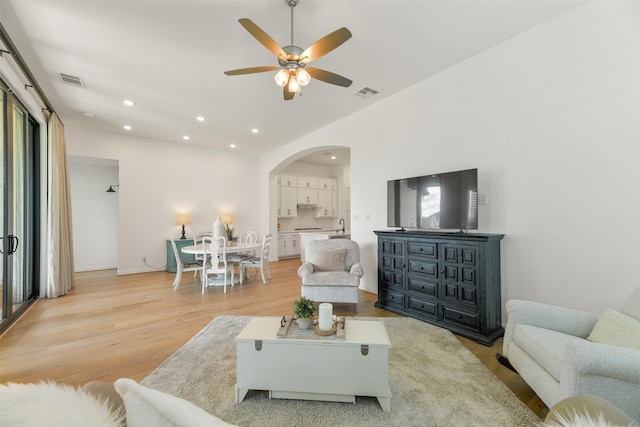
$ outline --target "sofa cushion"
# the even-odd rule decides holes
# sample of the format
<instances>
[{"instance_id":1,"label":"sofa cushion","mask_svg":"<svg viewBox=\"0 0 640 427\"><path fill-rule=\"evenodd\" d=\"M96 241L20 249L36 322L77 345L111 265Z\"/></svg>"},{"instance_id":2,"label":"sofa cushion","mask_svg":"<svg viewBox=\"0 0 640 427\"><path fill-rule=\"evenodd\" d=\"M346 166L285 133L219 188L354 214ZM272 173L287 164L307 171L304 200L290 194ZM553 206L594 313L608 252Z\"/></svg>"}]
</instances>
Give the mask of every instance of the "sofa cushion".
<instances>
[{"instance_id":1,"label":"sofa cushion","mask_svg":"<svg viewBox=\"0 0 640 427\"><path fill-rule=\"evenodd\" d=\"M125 402L127 427L145 427L149 426L160 427L177 427L220 426L227 427L231 425L208 413L194 404L183 399L142 386L131 379L121 378L114 383L117 391Z\"/></svg>"},{"instance_id":2,"label":"sofa cushion","mask_svg":"<svg viewBox=\"0 0 640 427\"><path fill-rule=\"evenodd\" d=\"M514 342L533 358L547 371L559 382L562 370L567 366L564 362L564 355L566 344L570 341L583 339L581 338L551 330L527 325L516 325L513 336Z\"/></svg>"},{"instance_id":3,"label":"sofa cushion","mask_svg":"<svg viewBox=\"0 0 640 427\"><path fill-rule=\"evenodd\" d=\"M345 271L322 271L303 277L302 281L303 286L328 286L351 287L359 287L359 276Z\"/></svg>"},{"instance_id":4,"label":"sofa cushion","mask_svg":"<svg viewBox=\"0 0 640 427\"><path fill-rule=\"evenodd\" d=\"M10 383L6 385L0 385L0 426L45 426L50 427L73 426L120 427L124 425L124 415L122 411L114 410L106 399L98 399L87 391L67 385L50 382L41 382L29 384L22 384Z\"/></svg>"},{"instance_id":5,"label":"sofa cushion","mask_svg":"<svg viewBox=\"0 0 640 427\"><path fill-rule=\"evenodd\" d=\"M315 271L345 271L344 263L346 251L345 249L330 249L328 250L319 250L311 252L307 258L307 260L313 264Z\"/></svg>"},{"instance_id":6,"label":"sofa cushion","mask_svg":"<svg viewBox=\"0 0 640 427\"><path fill-rule=\"evenodd\" d=\"M617 311L609 308L600 318L587 339L593 342L640 350L640 321Z\"/></svg>"}]
</instances>

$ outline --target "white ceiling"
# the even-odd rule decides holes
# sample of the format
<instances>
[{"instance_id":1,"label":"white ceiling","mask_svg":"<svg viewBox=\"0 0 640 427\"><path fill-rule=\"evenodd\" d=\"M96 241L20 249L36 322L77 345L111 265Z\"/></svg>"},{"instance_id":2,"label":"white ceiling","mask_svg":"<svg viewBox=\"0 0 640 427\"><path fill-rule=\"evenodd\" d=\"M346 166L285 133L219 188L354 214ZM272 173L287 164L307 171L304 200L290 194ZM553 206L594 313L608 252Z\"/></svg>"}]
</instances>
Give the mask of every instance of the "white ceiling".
<instances>
[{"instance_id":1,"label":"white ceiling","mask_svg":"<svg viewBox=\"0 0 640 427\"><path fill-rule=\"evenodd\" d=\"M223 74L224 70L277 64L276 58L238 23L238 18L249 18L282 46L290 43L290 10L285 0L137 0L0 0L0 20L65 125L69 125L166 141L229 150L232 142L241 153L260 155L303 136L381 100L516 35L579 4L581 0L470 0L416 0L410 1L388 0L301 0L295 11L294 42L304 49L322 37L344 25L354 36L335 50L311 64L354 80L352 87L344 88L313 80L293 101L282 100L282 89L273 82L274 72L231 77ZM60 73L81 77L86 88L78 88L62 82ZM364 99L355 93L368 86L380 94ZM126 107L122 101L126 98L136 101L135 107ZM201 113L207 120L201 124L194 118ZM133 126L129 132L122 129L124 123ZM322 151L315 156L321 160L327 158ZM85 117L84 112L92 113L95 117Z\"/></svg>"}]
</instances>

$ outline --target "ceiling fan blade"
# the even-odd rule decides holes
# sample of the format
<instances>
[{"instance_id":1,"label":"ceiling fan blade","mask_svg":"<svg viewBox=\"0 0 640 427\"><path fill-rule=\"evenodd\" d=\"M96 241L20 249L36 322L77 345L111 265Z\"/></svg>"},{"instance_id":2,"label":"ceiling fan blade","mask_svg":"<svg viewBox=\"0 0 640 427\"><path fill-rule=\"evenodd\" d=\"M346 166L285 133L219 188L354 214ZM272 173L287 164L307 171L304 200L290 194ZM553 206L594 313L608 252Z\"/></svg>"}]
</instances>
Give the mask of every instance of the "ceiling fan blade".
<instances>
[{"instance_id":1,"label":"ceiling fan blade","mask_svg":"<svg viewBox=\"0 0 640 427\"><path fill-rule=\"evenodd\" d=\"M232 70L226 71L223 73L229 76L238 75L266 72L281 69L277 66L261 66L259 67L254 67Z\"/></svg>"},{"instance_id":2,"label":"ceiling fan blade","mask_svg":"<svg viewBox=\"0 0 640 427\"><path fill-rule=\"evenodd\" d=\"M290 100L291 100L294 98L295 94L294 92L290 92L288 89L288 85L285 85L283 88L283 93L284 99L285 101Z\"/></svg>"},{"instance_id":3,"label":"ceiling fan blade","mask_svg":"<svg viewBox=\"0 0 640 427\"><path fill-rule=\"evenodd\" d=\"M312 45L302 52L300 56L300 63L307 63L319 58L324 55L335 49L348 40L352 35L350 31L347 28L343 27L331 33L312 44Z\"/></svg>"},{"instance_id":4,"label":"ceiling fan blade","mask_svg":"<svg viewBox=\"0 0 640 427\"><path fill-rule=\"evenodd\" d=\"M344 77L334 73L324 70L312 67L305 67L305 69L311 76L313 78L332 84L344 87L349 87L352 83L352 81Z\"/></svg>"},{"instance_id":5,"label":"ceiling fan blade","mask_svg":"<svg viewBox=\"0 0 640 427\"><path fill-rule=\"evenodd\" d=\"M238 20L241 25L264 46L270 51L277 57L286 61L287 55L284 51L271 37L248 18L242 18Z\"/></svg>"}]
</instances>

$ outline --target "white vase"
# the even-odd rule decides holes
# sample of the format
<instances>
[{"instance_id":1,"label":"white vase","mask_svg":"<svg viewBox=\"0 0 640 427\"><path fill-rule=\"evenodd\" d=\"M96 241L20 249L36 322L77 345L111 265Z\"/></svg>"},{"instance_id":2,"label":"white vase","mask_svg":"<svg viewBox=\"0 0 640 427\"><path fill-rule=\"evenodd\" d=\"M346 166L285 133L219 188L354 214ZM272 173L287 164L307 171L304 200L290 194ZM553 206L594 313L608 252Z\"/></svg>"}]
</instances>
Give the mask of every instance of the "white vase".
<instances>
[{"instance_id":1,"label":"white vase","mask_svg":"<svg viewBox=\"0 0 640 427\"><path fill-rule=\"evenodd\" d=\"M213 236L214 238L221 237L226 237L226 235L223 224L219 217L217 217L215 222L214 223L213 232Z\"/></svg>"},{"instance_id":2,"label":"white vase","mask_svg":"<svg viewBox=\"0 0 640 427\"><path fill-rule=\"evenodd\" d=\"M309 329L311 325L311 319L302 319L298 318L297 321L298 327L301 329Z\"/></svg>"}]
</instances>

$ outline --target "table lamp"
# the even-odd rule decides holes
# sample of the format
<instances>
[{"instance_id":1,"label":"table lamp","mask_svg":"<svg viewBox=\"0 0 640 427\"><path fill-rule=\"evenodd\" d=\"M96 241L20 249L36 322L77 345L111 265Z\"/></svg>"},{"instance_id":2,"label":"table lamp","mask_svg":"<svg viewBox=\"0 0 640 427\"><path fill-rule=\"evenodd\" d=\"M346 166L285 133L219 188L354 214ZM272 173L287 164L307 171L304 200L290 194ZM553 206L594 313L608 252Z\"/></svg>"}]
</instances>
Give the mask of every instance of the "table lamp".
<instances>
[{"instance_id":1,"label":"table lamp","mask_svg":"<svg viewBox=\"0 0 640 427\"><path fill-rule=\"evenodd\" d=\"M182 235L180 239L186 239L185 232L185 225L191 224L190 223L190 216L186 214L180 214L182 215L178 215L177 220L178 225L182 225Z\"/></svg>"}]
</instances>

